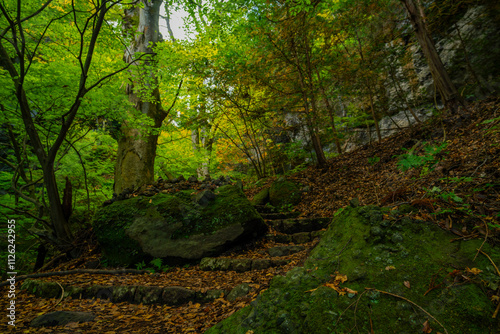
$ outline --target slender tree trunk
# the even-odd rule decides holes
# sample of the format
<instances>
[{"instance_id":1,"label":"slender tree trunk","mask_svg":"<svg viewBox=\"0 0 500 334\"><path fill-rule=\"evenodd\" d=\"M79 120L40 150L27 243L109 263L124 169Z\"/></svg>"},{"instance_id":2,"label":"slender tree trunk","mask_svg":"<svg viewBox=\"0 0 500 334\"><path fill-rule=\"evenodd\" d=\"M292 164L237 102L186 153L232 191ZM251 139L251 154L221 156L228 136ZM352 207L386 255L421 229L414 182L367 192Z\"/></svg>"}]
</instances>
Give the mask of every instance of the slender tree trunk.
<instances>
[{"instance_id":1,"label":"slender tree trunk","mask_svg":"<svg viewBox=\"0 0 500 334\"><path fill-rule=\"evenodd\" d=\"M372 86L370 82L368 77L364 78L364 83L368 92L369 95L370 109L372 117L373 118L377 136L379 143L382 139L379 126L377 117L376 116L374 105L374 98L373 93L371 88ZM360 55L361 61L362 66L365 67L369 68L369 64L365 61L364 55L361 42L361 38L360 38L357 30L354 32L356 33L356 37L358 44L358 50Z\"/></svg>"},{"instance_id":2,"label":"slender tree trunk","mask_svg":"<svg viewBox=\"0 0 500 334\"><path fill-rule=\"evenodd\" d=\"M427 30L427 28L420 11L413 0L400 0L406 8L409 18L412 24L418 41L427 61L437 89L441 96L446 107L447 107L454 113L458 111L459 106L466 107L465 103L459 94L455 86L449 76L435 47L434 43Z\"/></svg>"},{"instance_id":3,"label":"slender tree trunk","mask_svg":"<svg viewBox=\"0 0 500 334\"><path fill-rule=\"evenodd\" d=\"M197 168L197 176L199 179L206 178L210 176L210 163L212 151L213 141L210 137L209 139L210 128L208 129L204 126L200 126L193 130L192 129L191 138L194 152L202 155L202 159L201 163Z\"/></svg>"},{"instance_id":4,"label":"slender tree trunk","mask_svg":"<svg viewBox=\"0 0 500 334\"><path fill-rule=\"evenodd\" d=\"M316 68L316 73L318 80L318 84L322 93L325 105L326 105L330 120L330 122L334 136L334 140L337 148L337 151L340 155L342 152L341 144L340 142L337 129L336 130L334 115L334 111L331 105L322 82L322 80L318 70Z\"/></svg>"},{"instance_id":5,"label":"slender tree trunk","mask_svg":"<svg viewBox=\"0 0 500 334\"><path fill-rule=\"evenodd\" d=\"M142 67L134 73L142 73L132 78L134 83L128 85L127 90L129 100L137 110L146 115L154 121L153 132L146 134L142 131L127 123L123 124L121 128L122 132L118 142L118 149L115 170L115 184L114 189L115 193L120 193L126 189L135 189L154 182L154 165L158 135L154 130L160 127L167 114L162 108L160 102L160 96L153 61L154 54L152 48L160 40L159 23L159 13L162 0L145 1L141 0L142 6L137 5L125 11L124 27L131 32L132 42L125 52L124 58L126 62L134 64ZM150 96L144 97L138 93L137 87L142 80L151 90ZM145 61L137 62L136 53L143 53L150 55ZM138 20L138 26L132 24Z\"/></svg>"},{"instance_id":6,"label":"slender tree trunk","mask_svg":"<svg viewBox=\"0 0 500 334\"><path fill-rule=\"evenodd\" d=\"M314 96L314 92L308 88L305 81L306 79L304 75L303 70L300 63L299 54L297 47L294 41L292 40L293 47L292 52L294 52L295 64L299 78L300 86L304 104L305 113L307 121L307 126L313 146L315 153L318 165L321 166L325 165L327 163L321 143L320 139L315 129L314 119L310 118L315 118L316 110L316 106ZM312 110L310 112L309 102L311 104Z\"/></svg>"}]
</instances>

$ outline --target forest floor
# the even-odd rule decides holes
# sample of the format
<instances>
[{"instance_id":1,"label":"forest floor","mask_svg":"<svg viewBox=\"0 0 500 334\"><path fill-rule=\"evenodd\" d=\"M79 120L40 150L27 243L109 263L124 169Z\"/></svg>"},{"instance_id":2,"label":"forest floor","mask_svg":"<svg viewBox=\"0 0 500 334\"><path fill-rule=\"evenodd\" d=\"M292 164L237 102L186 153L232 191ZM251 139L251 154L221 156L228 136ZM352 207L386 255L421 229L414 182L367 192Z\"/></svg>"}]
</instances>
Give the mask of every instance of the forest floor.
<instances>
[{"instance_id":1,"label":"forest floor","mask_svg":"<svg viewBox=\"0 0 500 334\"><path fill-rule=\"evenodd\" d=\"M491 99L473 104L467 117L453 116L438 118L403 131L378 143L371 144L332 159L323 168L311 167L288 178L309 187L309 192L303 194L302 202L294 209L304 217L332 217L337 210L348 205L356 197L362 205L373 204L396 207L404 203L412 205L417 209L409 214L433 222L455 234L457 238L481 238L493 243L499 243L500 180L500 99ZM104 285L180 286L203 292L213 288L229 290L242 283L248 283L251 288L250 293L231 302L222 297L208 303L191 302L178 306L113 303L105 299L46 299L37 297L17 289L16 327L6 326L6 317L0 324L1 333L200 333L248 304L267 288L272 277L284 274L293 267L301 264L317 240L304 244L305 250L282 258L291 260L284 266L240 273L232 271L201 271L198 265L174 268L162 273L135 275L108 275L78 274L48 277L43 280L81 286ZM59 310L92 312L97 316L94 322L68 324L64 326L37 328L29 327L30 321L42 314ZM265 251L278 243L263 239L223 255L234 258L272 258ZM85 246L88 251L85 257L61 264L49 271L77 269L99 258L97 244L87 239ZM250 198L274 179L270 178L266 185L246 190ZM7 298L1 298L0 309L7 310ZM5 297L7 293L5 286L0 293ZM412 151L412 157L405 155Z\"/></svg>"}]
</instances>

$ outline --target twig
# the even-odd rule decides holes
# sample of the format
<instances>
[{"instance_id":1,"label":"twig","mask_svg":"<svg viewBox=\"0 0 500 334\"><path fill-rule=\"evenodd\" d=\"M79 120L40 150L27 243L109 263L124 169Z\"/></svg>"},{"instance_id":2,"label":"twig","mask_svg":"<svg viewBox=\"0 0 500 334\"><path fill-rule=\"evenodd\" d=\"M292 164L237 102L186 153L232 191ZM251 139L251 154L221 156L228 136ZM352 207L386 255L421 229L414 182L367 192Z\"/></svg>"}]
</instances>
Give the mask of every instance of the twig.
<instances>
[{"instance_id":1,"label":"twig","mask_svg":"<svg viewBox=\"0 0 500 334\"><path fill-rule=\"evenodd\" d=\"M453 239L450 240L450 243L453 242L464 239L468 239L469 238L471 239L476 237L480 235L477 234L475 233L473 234L467 235ZM475 258L474 259L475 261Z\"/></svg>"},{"instance_id":2,"label":"twig","mask_svg":"<svg viewBox=\"0 0 500 334\"><path fill-rule=\"evenodd\" d=\"M352 240L352 237L351 237L344 246L335 256L340 256L341 254L347 247ZM340 267L340 258L337 262L337 271L339 271Z\"/></svg>"},{"instance_id":3,"label":"twig","mask_svg":"<svg viewBox=\"0 0 500 334\"><path fill-rule=\"evenodd\" d=\"M65 293L63 286L58 282L56 282L56 283L61 289L62 290L60 300L59 298L58 302L48 309L46 313L51 310L53 309L63 300L64 296L64 291Z\"/></svg>"},{"instance_id":4,"label":"twig","mask_svg":"<svg viewBox=\"0 0 500 334\"><path fill-rule=\"evenodd\" d=\"M471 177L475 174L480 167L481 167L487 162L488 158L488 157L486 158L485 159L482 164L477 167L476 168L472 174L469 176Z\"/></svg>"},{"instance_id":5,"label":"twig","mask_svg":"<svg viewBox=\"0 0 500 334\"><path fill-rule=\"evenodd\" d=\"M366 291L362 292L364 293L361 293L357 300L353 302L342 312L338 318L336 323L335 324L334 326L335 328L341 319L343 315L350 307L356 303L357 305L357 303L361 297L365 292L368 292Z\"/></svg>"},{"instance_id":6,"label":"twig","mask_svg":"<svg viewBox=\"0 0 500 334\"><path fill-rule=\"evenodd\" d=\"M37 271L40 272L41 272L49 268L55 263L61 259L67 256L68 255L64 253L55 257L47 263L41 268Z\"/></svg>"},{"instance_id":7,"label":"twig","mask_svg":"<svg viewBox=\"0 0 500 334\"><path fill-rule=\"evenodd\" d=\"M373 184L375 190L375 194L377 199L377 205L380 205L380 200L378 195L378 191L377 188L375 184Z\"/></svg>"},{"instance_id":8,"label":"twig","mask_svg":"<svg viewBox=\"0 0 500 334\"><path fill-rule=\"evenodd\" d=\"M372 312L371 305L369 305L369 312L370 310L369 315L370 330L370 334L374 334L373 324L371 316Z\"/></svg>"},{"instance_id":9,"label":"twig","mask_svg":"<svg viewBox=\"0 0 500 334\"><path fill-rule=\"evenodd\" d=\"M372 290L385 294L401 299L410 303L416 306L417 307L426 314L437 323L442 327L446 334L448 334L447 329L435 318L428 312L420 306L414 302L404 297L394 294L384 291L372 288L369 288L365 287L366 290Z\"/></svg>"},{"instance_id":10,"label":"twig","mask_svg":"<svg viewBox=\"0 0 500 334\"><path fill-rule=\"evenodd\" d=\"M480 252L488 258L496 270L498 275L500 276L500 272L498 268L493 261L490 256L480 249L477 250Z\"/></svg>"},{"instance_id":11,"label":"twig","mask_svg":"<svg viewBox=\"0 0 500 334\"><path fill-rule=\"evenodd\" d=\"M486 232L486 234L484 240L478 250L478 251L475 256L473 260L474 262L477 257L479 253L479 251L481 251L483 246L487 240L489 232L489 230L486 222L482 221L484 220L482 218L481 220L485 226ZM497 270L498 272L498 269Z\"/></svg>"},{"instance_id":12,"label":"twig","mask_svg":"<svg viewBox=\"0 0 500 334\"><path fill-rule=\"evenodd\" d=\"M496 318L497 315L500 309L500 301L497 306L495 311L494 312L492 316L492 318Z\"/></svg>"}]
</instances>

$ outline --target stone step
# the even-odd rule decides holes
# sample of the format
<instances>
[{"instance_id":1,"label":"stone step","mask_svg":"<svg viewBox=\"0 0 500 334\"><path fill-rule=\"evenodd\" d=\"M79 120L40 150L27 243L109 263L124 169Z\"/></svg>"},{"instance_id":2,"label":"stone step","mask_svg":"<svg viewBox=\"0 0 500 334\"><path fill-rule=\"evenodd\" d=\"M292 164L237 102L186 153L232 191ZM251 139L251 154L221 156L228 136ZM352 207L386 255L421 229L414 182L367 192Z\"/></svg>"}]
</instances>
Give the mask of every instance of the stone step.
<instances>
[{"instance_id":1,"label":"stone step","mask_svg":"<svg viewBox=\"0 0 500 334\"><path fill-rule=\"evenodd\" d=\"M266 239L279 243L290 243L301 244L306 243L312 241L316 238L321 236L324 232L324 230L317 230L319 231L306 232L302 232L291 234L279 234L275 235L271 234L266 235Z\"/></svg>"},{"instance_id":2,"label":"stone step","mask_svg":"<svg viewBox=\"0 0 500 334\"><path fill-rule=\"evenodd\" d=\"M274 210L276 210L272 207L264 205L254 205L255 210L261 214L264 213L274 213Z\"/></svg>"},{"instance_id":3,"label":"stone step","mask_svg":"<svg viewBox=\"0 0 500 334\"><path fill-rule=\"evenodd\" d=\"M268 254L274 257L280 257L290 255L296 253L297 253L306 249L304 246L296 245L290 245L288 246L276 246L271 248L267 250Z\"/></svg>"},{"instance_id":4,"label":"stone step","mask_svg":"<svg viewBox=\"0 0 500 334\"><path fill-rule=\"evenodd\" d=\"M224 258L216 258L206 257L201 260L200 265L200 269L206 271L229 271L244 272L252 270L261 270L266 269L271 267L275 267L285 265L288 263L288 260L260 259L254 259L244 258L240 259Z\"/></svg>"},{"instance_id":5,"label":"stone step","mask_svg":"<svg viewBox=\"0 0 500 334\"><path fill-rule=\"evenodd\" d=\"M114 303L125 302L136 304L158 304L174 306L190 302L207 302L222 297L230 298L232 291L215 289L204 292L192 290L184 287L174 286L165 287L153 286L130 285L110 286L96 285L84 287L80 287L72 285L63 285L64 293L64 297L71 297L75 299L89 299L96 298L109 300ZM57 283L40 280L26 279L20 288L26 290L38 297L45 298L61 298L61 288Z\"/></svg>"},{"instance_id":6,"label":"stone step","mask_svg":"<svg viewBox=\"0 0 500 334\"><path fill-rule=\"evenodd\" d=\"M317 231L322 229L327 228L332 219L333 218L292 218L294 219L270 220L266 221L266 224L275 230L281 233L288 234L293 234L301 232L308 232Z\"/></svg>"}]
</instances>

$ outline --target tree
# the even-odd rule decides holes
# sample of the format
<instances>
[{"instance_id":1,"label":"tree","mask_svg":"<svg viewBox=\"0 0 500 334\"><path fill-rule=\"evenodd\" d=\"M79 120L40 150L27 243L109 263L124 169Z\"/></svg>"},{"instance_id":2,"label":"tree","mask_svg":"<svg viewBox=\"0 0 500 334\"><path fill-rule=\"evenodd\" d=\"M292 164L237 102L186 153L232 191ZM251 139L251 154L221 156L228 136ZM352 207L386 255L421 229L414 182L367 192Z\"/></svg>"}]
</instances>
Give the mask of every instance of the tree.
<instances>
[{"instance_id":1,"label":"tree","mask_svg":"<svg viewBox=\"0 0 500 334\"><path fill-rule=\"evenodd\" d=\"M96 65L94 60L99 44L99 37L102 30L109 29L106 20L110 11L119 1L105 0L68 5L54 0L50 0L36 7L31 3L23 4L18 0L16 4L1 2L0 9L3 15L0 36L0 65L7 72L12 85L4 89L12 89L16 104L15 109L19 110L33 153L35 154L43 172L43 180L49 205L50 222L48 226L53 232L39 234L67 253L73 248L71 244L73 237L62 207L55 174L55 162L59 151L73 125L79 111L86 102L85 98L88 93L106 83L110 77L122 71L121 69L97 77L93 71ZM53 100L47 110L59 110L56 114L45 114L51 117L45 124L49 124L47 135L43 135L43 126L40 122L40 117L45 115L39 107L37 99L27 88L35 81L40 79L34 70L38 64L54 61L41 51L46 44L52 43L51 47L55 48L61 41L54 42L58 37L53 28L56 24L60 29L69 29L60 34L70 32L76 35L70 46L61 45L61 49L66 51L65 56L75 61L77 65L75 72L70 71L72 84L65 87L64 102ZM44 28L35 30L40 23ZM91 77L94 82L89 82ZM25 28L30 25L30 29Z\"/></svg>"},{"instance_id":2,"label":"tree","mask_svg":"<svg viewBox=\"0 0 500 334\"><path fill-rule=\"evenodd\" d=\"M153 48L160 39L159 23L160 7L163 0L155 0L151 1L141 0L139 4L133 5L129 8L125 9L124 30L128 37L130 43L125 51L124 59L128 64L133 64L134 69L131 73L131 79L132 83L128 84L126 90L134 109L146 117L143 121L149 122L150 130L143 126L140 129L136 122L126 121L121 126L121 133L118 140L118 149L115 170L115 184L114 189L115 193L120 193L127 189L133 190L147 184L152 184L154 180L154 165L159 129L168 113L161 106Z\"/></svg>"},{"instance_id":3,"label":"tree","mask_svg":"<svg viewBox=\"0 0 500 334\"><path fill-rule=\"evenodd\" d=\"M426 24L422 16L421 11L414 2L413 0L400 0L406 8L408 16L414 29L416 37L427 61L436 87L442 98L445 105L454 113L458 111L459 106L465 107L465 102L459 94L455 86L451 80L446 70L436 49L433 41L427 30Z\"/></svg>"}]
</instances>

